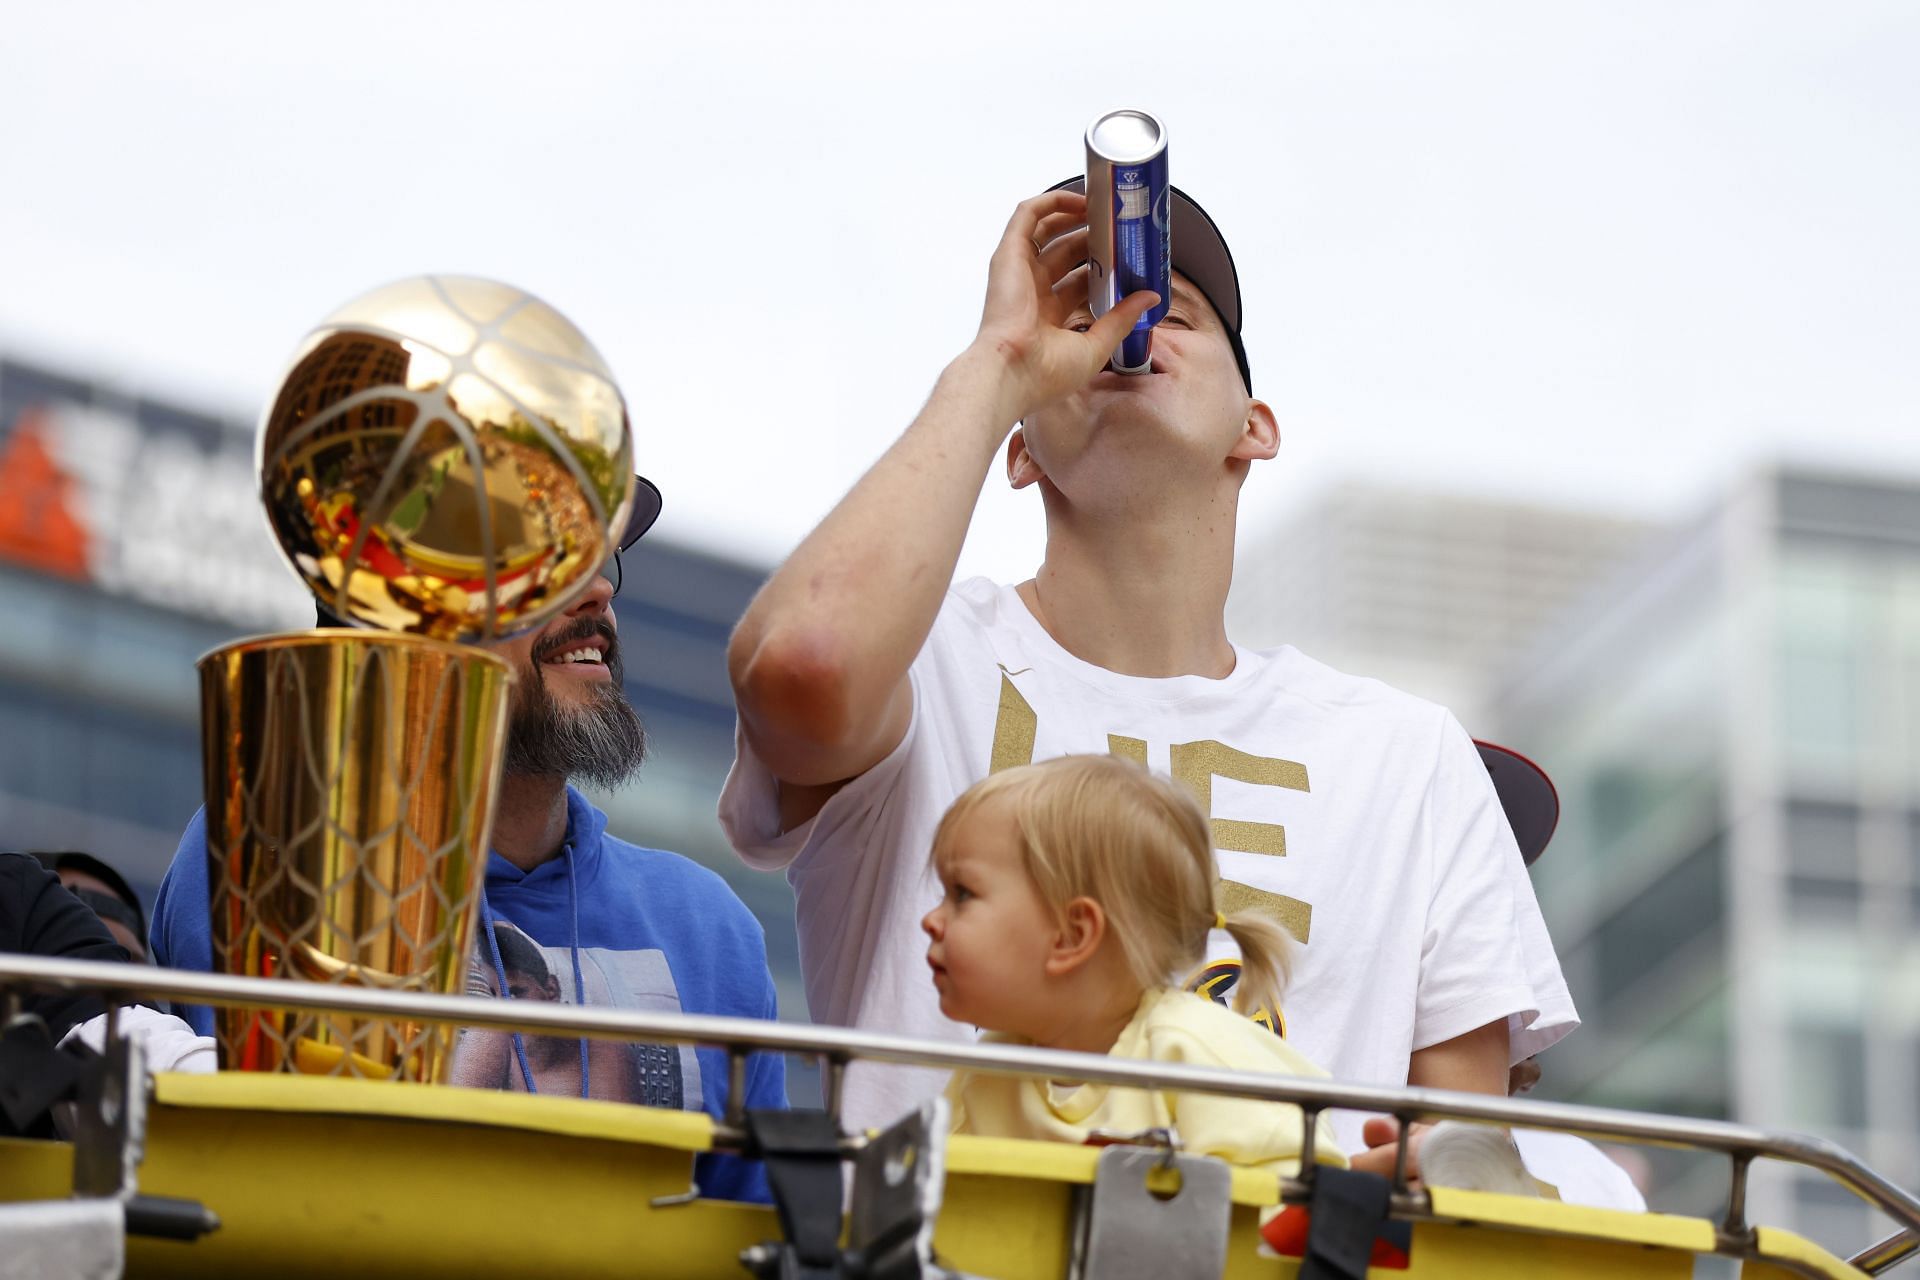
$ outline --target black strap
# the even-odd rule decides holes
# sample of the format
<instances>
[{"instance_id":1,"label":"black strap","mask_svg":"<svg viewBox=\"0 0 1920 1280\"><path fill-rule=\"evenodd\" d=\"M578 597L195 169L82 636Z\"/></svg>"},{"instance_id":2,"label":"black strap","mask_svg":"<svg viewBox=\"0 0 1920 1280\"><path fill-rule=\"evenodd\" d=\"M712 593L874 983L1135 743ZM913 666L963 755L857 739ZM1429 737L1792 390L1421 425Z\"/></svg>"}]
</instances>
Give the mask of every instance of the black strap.
<instances>
[{"instance_id":1,"label":"black strap","mask_svg":"<svg viewBox=\"0 0 1920 1280\"><path fill-rule=\"evenodd\" d=\"M1380 1175L1322 1166L1314 1171L1306 1245L1298 1280L1364 1280L1377 1236L1387 1224L1391 1183Z\"/></svg>"},{"instance_id":2,"label":"black strap","mask_svg":"<svg viewBox=\"0 0 1920 1280\"><path fill-rule=\"evenodd\" d=\"M751 1154L762 1158L787 1245L786 1264L779 1274L801 1277L830 1277L840 1275L841 1208L843 1192L838 1124L824 1111L810 1109L749 1111L746 1118Z\"/></svg>"},{"instance_id":3,"label":"black strap","mask_svg":"<svg viewBox=\"0 0 1920 1280\"><path fill-rule=\"evenodd\" d=\"M135 912L121 899L114 895L87 888L69 886L69 891L95 912L102 920L118 922L139 936L144 936L143 926Z\"/></svg>"}]
</instances>

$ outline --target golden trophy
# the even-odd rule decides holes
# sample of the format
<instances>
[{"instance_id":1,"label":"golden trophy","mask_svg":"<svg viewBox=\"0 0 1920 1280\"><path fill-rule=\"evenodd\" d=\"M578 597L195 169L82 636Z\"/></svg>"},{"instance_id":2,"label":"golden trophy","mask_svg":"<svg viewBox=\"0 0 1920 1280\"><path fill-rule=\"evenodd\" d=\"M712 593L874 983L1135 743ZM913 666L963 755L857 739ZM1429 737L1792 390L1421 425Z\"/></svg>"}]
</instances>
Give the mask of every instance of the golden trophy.
<instances>
[{"instance_id":1,"label":"golden trophy","mask_svg":"<svg viewBox=\"0 0 1920 1280\"><path fill-rule=\"evenodd\" d=\"M258 428L261 495L279 548L325 609L354 626L240 640L199 661L213 967L226 973L452 993L463 989L484 874L514 674L505 659L462 642L494 640L549 620L576 598L611 554L633 499L632 443L624 402L604 361L576 328L536 297L490 280L434 276L403 280L359 297L324 320L300 344ZM443 1080L452 1033L424 1025L280 1011L220 1010L215 1022L227 1068L313 1072L423 1081Z\"/></svg>"}]
</instances>

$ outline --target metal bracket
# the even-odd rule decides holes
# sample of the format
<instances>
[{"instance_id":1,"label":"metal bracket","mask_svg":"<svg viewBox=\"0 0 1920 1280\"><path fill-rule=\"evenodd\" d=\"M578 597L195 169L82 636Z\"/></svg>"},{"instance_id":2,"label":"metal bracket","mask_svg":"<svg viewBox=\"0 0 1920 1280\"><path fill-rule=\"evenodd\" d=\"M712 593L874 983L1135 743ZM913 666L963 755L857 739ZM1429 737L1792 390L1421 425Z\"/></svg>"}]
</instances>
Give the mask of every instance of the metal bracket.
<instances>
[{"instance_id":1,"label":"metal bracket","mask_svg":"<svg viewBox=\"0 0 1920 1280\"><path fill-rule=\"evenodd\" d=\"M78 1109L73 1166L73 1192L78 1197L129 1199L137 1192L137 1169L144 1156L147 1099L144 1057L140 1045L130 1037L116 1036L111 1025L103 1056L88 1080L83 1083Z\"/></svg>"},{"instance_id":2,"label":"metal bracket","mask_svg":"<svg viewBox=\"0 0 1920 1280\"><path fill-rule=\"evenodd\" d=\"M945 1098L934 1098L878 1136L857 1153L849 1225L848 1272L865 1280L925 1280L949 1274L935 1264L933 1249L934 1230L944 1195L946 1138L951 1110Z\"/></svg>"},{"instance_id":3,"label":"metal bracket","mask_svg":"<svg viewBox=\"0 0 1920 1280\"><path fill-rule=\"evenodd\" d=\"M657 1209L679 1207L693 1203L702 1197L702 1192L697 1182L690 1182L688 1191L658 1196L649 1199L650 1207Z\"/></svg>"},{"instance_id":4,"label":"metal bracket","mask_svg":"<svg viewBox=\"0 0 1920 1280\"><path fill-rule=\"evenodd\" d=\"M1728 1205L1724 1218L1716 1232L1716 1251L1727 1255L1745 1257L1751 1253L1757 1239L1754 1229L1746 1220L1747 1197L1750 1167L1753 1159L1751 1153L1734 1153L1731 1162L1731 1174Z\"/></svg>"},{"instance_id":5,"label":"metal bracket","mask_svg":"<svg viewBox=\"0 0 1920 1280\"><path fill-rule=\"evenodd\" d=\"M1210 1157L1179 1154L1170 1147L1112 1146L1100 1155L1088 1208L1086 1244L1078 1274L1103 1280L1161 1280L1164 1276L1219 1276L1225 1268L1231 1207L1231 1172L1224 1162ZM1155 1175L1167 1169L1178 1176L1178 1187L1169 1193L1154 1189Z\"/></svg>"},{"instance_id":6,"label":"metal bracket","mask_svg":"<svg viewBox=\"0 0 1920 1280\"><path fill-rule=\"evenodd\" d=\"M970 1280L941 1266L934 1259L933 1236L944 1193L946 1136L950 1121L949 1103L937 1097L853 1151L854 1173L845 1249L836 1247L838 1214L825 1224L825 1203L812 1193L823 1190L795 1180L793 1169L775 1169L770 1161L799 1154L810 1161L832 1158L831 1205L839 1204L838 1152L827 1139L829 1118L819 1112L794 1135L777 1132L769 1113L752 1113L748 1119L765 1156L788 1240L758 1244L741 1253L742 1266L765 1280Z\"/></svg>"},{"instance_id":7,"label":"metal bracket","mask_svg":"<svg viewBox=\"0 0 1920 1280\"><path fill-rule=\"evenodd\" d=\"M1105 1147L1122 1146L1154 1149L1163 1152L1160 1168L1170 1168L1175 1154L1184 1149L1177 1127L1167 1126L1134 1131L1095 1129L1090 1131L1086 1140L1087 1145Z\"/></svg>"},{"instance_id":8,"label":"metal bracket","mask_svg":"<svg viewBox=\"0 0 1920 1280\"><path fill-rule=\"evenodd\" d=\"M83 1085L78 1105L73 1162L73 1189L76 1200L113 1200L123 1207L126 1233L191 1242L219 1228L219 1218L198 1201L139 1194L136 1173L144 1157L149 1086L141 1046L135 1039L117 1035L117 1019L110 1018L105 1052Z\"/></svg>"}]
</instances>

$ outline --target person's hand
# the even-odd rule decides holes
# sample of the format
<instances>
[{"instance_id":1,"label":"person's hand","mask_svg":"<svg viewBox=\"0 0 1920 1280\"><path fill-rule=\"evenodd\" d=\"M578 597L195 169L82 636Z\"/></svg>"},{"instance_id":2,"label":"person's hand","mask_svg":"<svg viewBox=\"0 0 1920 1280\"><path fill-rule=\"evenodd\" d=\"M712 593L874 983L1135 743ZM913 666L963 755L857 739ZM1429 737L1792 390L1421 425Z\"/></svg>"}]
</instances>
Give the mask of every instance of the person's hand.
<instances>
[{"instance_id":1,"label":"person's hand","mask_svg":"<svg viewBox=\"0 0 1920 1280\"><path fill-rule=\"evenodd\" d=\"M1368 1119L1363 1126L1362 1136L1369 1149L1350 1158L1350 1169L1372 1173L1391 1179L1394 1172L1400 1125L1399 1121L1390 1117L1377 1116ZM1415 1123L1410 1130L1406 1176L1410 1186L1417 1184L1420 1174L1420 1151L1426 1135L1433 1126L1429 1123Z\"/></svg>"},{"instance_id":2,"label":"person's hand","mask_svg":"<svg viewBox=\"0 0 1920 1280\"><path fill-rule=\"evenodd\" d=\"M1086 202L1081 194L1057 190L1023 201L1016 209L991 260L987 292L980 329L971 349L1001 362L1001 404L1011 422L1056 398L1084 387L1106 365L1112 353L1142 314L1160 300L1150 291L1134 292L1082 332L1067 326L1068 319L1088 306Z\"/></svg>"}]
</instances>

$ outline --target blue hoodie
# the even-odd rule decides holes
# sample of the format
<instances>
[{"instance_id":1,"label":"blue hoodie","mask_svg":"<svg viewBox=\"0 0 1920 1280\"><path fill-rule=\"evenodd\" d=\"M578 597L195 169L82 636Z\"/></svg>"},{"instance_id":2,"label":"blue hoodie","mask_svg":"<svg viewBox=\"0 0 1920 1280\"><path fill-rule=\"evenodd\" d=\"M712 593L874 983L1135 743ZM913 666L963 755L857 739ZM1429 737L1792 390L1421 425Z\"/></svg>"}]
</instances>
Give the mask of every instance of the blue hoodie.
<instances>
[{"instance_id":1,"label":"blue hoodie","mask_svg":"<svg viewBox=\"0 0 1920 1280\"><path fill-rule=\"evenodd\" d=\"M537 946L562 1001L574 1001L573 904L577 892L578 940L588 1003L650 1010L775 1019L777 1008L760 925L718 875L677 854L638 847L605 834L606 817L570 786L565 848L571 851L524 872L495 852L488 855L486 897L507 955L527 953L513 945L516 932ZM593 1095L725 1114L728 1056L719 1049L640 1046L628 1051L605 1041L593 1047L589 1070ZM158 893L150 933L151 956L161 966L204 971L212 969L204 810L190 821ZM711 1152L698 1157L694 1175L704 1195L726 1199L769 1200L760 1163ZM503 1037L466 1031L454 1055L454 1078L462 1075L462 1051L474 1046L469 1062L481 1061L495 1087L519 1087L519 1068ZM757 1053L749 1058L747 1106L764 1109L786 1107L783 1057ZM469 989L483 994L497 990L491 951L483 935ZM528 1056L559 1059L571 1091L579 1088L578 1048L571 1041ZM202 1034L212 1034L212 1010L196 1006L178 1011ZM569 869L579 878L570 894Z\"/></svg>"}]
</instances>

